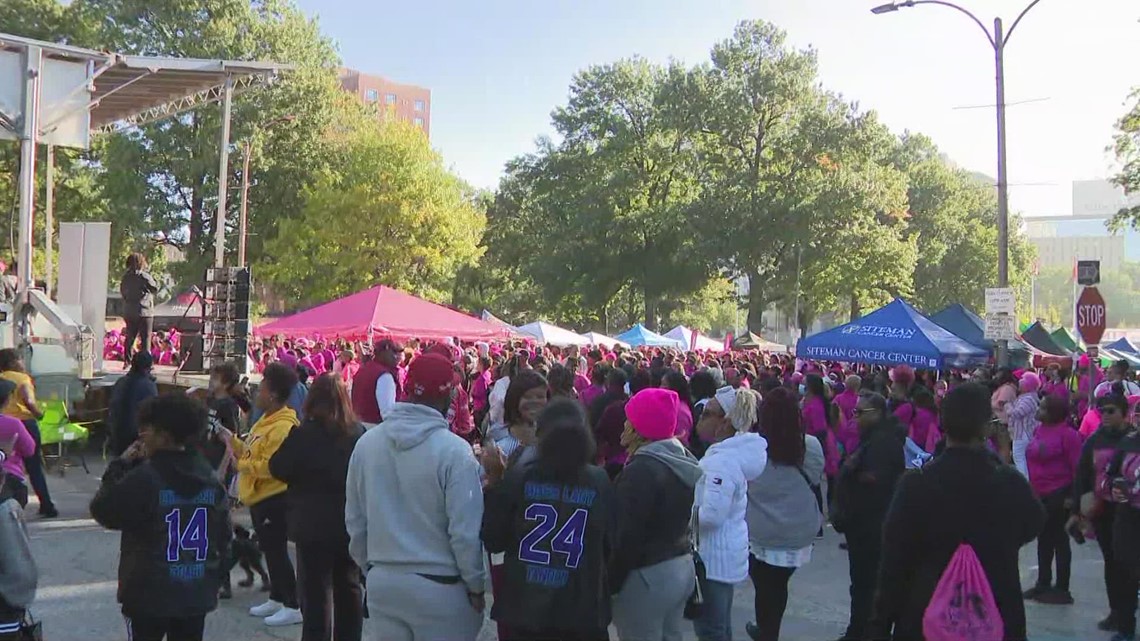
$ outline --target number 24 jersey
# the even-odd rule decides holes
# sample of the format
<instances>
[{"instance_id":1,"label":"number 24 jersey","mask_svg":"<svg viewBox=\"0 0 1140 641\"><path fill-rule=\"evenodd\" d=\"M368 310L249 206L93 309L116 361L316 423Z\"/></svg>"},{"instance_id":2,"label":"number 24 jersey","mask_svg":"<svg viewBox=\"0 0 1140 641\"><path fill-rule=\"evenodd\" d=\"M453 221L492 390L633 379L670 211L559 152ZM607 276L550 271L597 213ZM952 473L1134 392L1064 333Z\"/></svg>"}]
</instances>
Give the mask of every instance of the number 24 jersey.
<instances>
[{"instance_id":1,"label":"number 24 jersey","mask_svg":"<svg viewBox=\"0 0 1140 641\"><path fill-rule=\"evenodd\" d=\"M525 629L604 630L610 622L610 592L606 569L616 527L615 505L609 478L602 468L591 466L584 467L571 482L553 479L536 463L514 465L502 481L486 492L482 537L490 553L505 553L505 577L503 594L495 594L492 618L508 626Z\"/></svg>"}]
</instances>

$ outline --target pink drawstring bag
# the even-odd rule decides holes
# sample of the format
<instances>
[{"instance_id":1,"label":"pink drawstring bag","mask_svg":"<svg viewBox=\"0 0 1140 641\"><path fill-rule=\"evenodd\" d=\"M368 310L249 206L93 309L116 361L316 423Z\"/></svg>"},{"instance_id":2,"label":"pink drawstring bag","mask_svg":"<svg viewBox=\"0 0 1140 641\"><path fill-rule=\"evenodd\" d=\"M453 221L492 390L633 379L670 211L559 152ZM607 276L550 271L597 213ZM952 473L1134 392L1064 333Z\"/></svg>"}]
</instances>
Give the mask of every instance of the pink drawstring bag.
<instances>
[{"instance_id":1,"label":"pink drawstring bag","mask_svg":"<svg viewBox=\"0 0 1140 641\"><path fill-rule=\"evenodd\" d=\"M978 558L970 545L963 543L956 550L937 585L923 616L923 633L926 641L1002 641L1004 636L1004 625L988 580Z\"/></svg>"}]
</instances>

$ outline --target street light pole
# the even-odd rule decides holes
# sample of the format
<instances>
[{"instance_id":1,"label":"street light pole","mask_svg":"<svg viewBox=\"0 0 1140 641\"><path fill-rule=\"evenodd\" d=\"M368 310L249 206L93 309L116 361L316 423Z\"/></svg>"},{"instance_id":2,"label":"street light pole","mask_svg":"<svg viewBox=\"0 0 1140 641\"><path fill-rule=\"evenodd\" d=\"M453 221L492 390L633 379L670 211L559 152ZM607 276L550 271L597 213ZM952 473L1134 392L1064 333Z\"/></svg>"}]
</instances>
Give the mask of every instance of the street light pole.
<instances>
[{"instance_id":1,"label":"street light pole","mask_svg":"<svg viewBox=\"0 0 1140 641\"><path fill-rule=\"evenodd\" d=\"M1005 288L1009 286L1008 262L1009 246L1009 217L1006 130L1006 113L1004 59L1004 51L1010 37L1022 19L1041 0L1034 0L1022 10L1008 31L1003 31L1003 21L995 17L992 35L978 17L961 6L941 0L906 0L877 6L871 9L872 13L878 15L895 12L902 8L925 4L945 6L964 14L974 21L985 34L994 51L995 61L997 147L998 253L998 287ZM998 340L996 359L1000 367L1008 364L1008 344L1006 340Z\"/></svg>"}]
</instances>

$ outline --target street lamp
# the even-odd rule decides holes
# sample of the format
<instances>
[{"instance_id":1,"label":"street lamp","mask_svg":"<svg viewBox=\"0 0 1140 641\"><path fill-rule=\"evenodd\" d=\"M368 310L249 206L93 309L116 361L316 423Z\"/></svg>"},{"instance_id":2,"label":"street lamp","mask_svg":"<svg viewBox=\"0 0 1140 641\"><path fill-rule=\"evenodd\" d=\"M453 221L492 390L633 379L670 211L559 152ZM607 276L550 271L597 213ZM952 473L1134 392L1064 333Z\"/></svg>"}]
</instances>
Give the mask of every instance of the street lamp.
<instances>
[{"instance_id":1,"label":"street lamp","mask_svg":"<svg viewBox=\"0 0 1140 641\"><path fill-rule=\"evenodd\" d=\"M276 125L288 122L292 122L296 119L295 115L289 114L255 126L253 130L243 143L243 163L239 225L239 234L237 263L239 267L246 267L247 223L249 179L250 174L253 143L256 136L262 130L268 129Z\"/></svg>"},{"instance_id":2,"label":"street lamp","mask_svg":"<svg viewBox=\"0 0 1140 641\"><path fill-rule=\"evenodd\" d=\"M995 65L997 136L998 259L998 286L1004 288L1009 286L1008 269L1009 237L1008 187L1006 147L1006 110L1004 78L1004 50L1013 32L1024 17L1041 0L1033 0L1017 17L1008 31L1003 31L1002 18L995 18L992 33L977 16L961 6L941 0L905 0L905 1L879 5L870 10L875 15L895 12L902 8L924 4L939 5L953 9L969 17L985 34L994 51ZM1008 348L1007 341L1001 339L998 343L997 360L999 365L1007 365Z\"/></svg>"}]
</instances>

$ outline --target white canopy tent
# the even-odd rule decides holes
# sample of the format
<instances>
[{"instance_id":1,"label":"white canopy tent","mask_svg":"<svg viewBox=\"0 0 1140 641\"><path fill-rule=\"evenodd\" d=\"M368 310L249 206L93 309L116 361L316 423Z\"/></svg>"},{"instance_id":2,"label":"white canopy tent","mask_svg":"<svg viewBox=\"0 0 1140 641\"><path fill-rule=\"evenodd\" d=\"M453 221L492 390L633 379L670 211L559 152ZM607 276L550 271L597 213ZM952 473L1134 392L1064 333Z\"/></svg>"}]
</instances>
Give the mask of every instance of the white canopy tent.
<instances>
[{"instance_id":1,"label":"white canopy tent","mask_svg":"<svg viewBox=\"0 0 1140 641\"><path fill-rule=\"evenodd\" d=\"M591 344L587 338L574 332L541 321L537 321L516 328L519 333L535 339L540 343L561 347L576 345L582 346Z\"/></svg>"},{"instance_id":2,"label":"white canopy tent","mask_svg":"<svg viewBox=\"0 0 1140 641\"><path fill-rule=\"evenodd\" d=\"M692 330L682 325L678 325L664 335L669 338L680 341L689 349L692 345ZM695 350L710 351L723 351L724 347L722 342L705 336L698 333L695 346Z\"/></svg>"},{"instance_id":3,"label":"white canopy tent","mask_svg":"<svg viewBox=\"0 0 1140 641\"><path fill-rule=\"evenodd\" d=\"M624 347L629 347L629 345L616 339L600 333L591 331L584 334L582 336L588 340L590 345L601 345L608 348L612 348L617 345Z\"/></svg>"}]
</instances>

